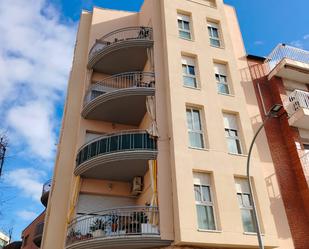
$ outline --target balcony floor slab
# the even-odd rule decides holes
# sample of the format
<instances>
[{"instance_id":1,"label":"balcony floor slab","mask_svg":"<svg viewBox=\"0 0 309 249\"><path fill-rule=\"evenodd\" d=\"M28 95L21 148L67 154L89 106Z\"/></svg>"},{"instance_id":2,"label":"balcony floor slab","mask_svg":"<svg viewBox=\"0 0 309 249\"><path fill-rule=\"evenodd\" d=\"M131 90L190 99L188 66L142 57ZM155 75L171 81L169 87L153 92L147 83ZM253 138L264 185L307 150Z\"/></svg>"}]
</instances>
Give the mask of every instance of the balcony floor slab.
<instances>
[{"instance_id":1,"label":"balcony floor slab","mask_svg":"<svg viewBox=\"0 0 309 249\"><path fill-rule=\"evenodd\" d=\"M171 241L161 239L160 236L150 236L142 235L140 236L129 236L117 238L101 238L89 240L82 241L80 242L74 243L66 247L66 249L122 249L140 249L155 248L169 246L171 243Z\"/></svg>"}]
</instances>

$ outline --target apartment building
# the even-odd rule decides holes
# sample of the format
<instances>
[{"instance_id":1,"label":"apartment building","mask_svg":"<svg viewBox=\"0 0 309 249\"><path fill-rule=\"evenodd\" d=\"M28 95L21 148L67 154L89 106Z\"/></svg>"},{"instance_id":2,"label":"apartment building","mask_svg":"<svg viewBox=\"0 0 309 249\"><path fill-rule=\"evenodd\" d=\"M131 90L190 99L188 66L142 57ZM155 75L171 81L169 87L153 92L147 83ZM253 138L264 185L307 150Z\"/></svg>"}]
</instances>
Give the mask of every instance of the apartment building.
<instances>
[{"instance_id":1,"label":"apartment building","mask_svg":"<svg viewBox=\"0 0 309 249\"><path fill-rule=\"evenodd\" d=\"M8 236L1 232L0 233L0 247L1 249L6 245L8 244L10 239L9 238Z\"/></svg>"},{"instance_id":2,"label":"apartment building","mask_svg":"<svg viewBox=\"0 0 309 249\"><path fill-rule=\"evenodd\" d=\"M309 51L303 50L283 44L279 44L266 59L254 56L248 56L248 63L254 84L259 103L261 114L265 121L267 110L274 104L280 104L284 106L285 112L281 117L267 121L266 126L266 133L268 142L271 149L271 155L275 166L275 170L280 188L294 243L296 248L309 248L309 150ZM271 201L275 204L276 198ZM273 180L269 179L269 183Z\"/></svg>"},{"instance_id":3,"label":"apartment building","mask_svg":"<svg viewBox=\"0 0 309 249\"><path fill-rule=\"evenodd\" d=\"M3 249L20 249L22 244L22 241L13 241L15 242L11 242L11 243L6 245Z\"/></svg>"},{"instance_id":4,"label":"apartment building","mask_svg":"<svg viewBox=\"0 0 309 249\"><path fill-rule=\"evenodd\" d=\"M37 249L41 247L41 243L43 234L44 224L45 214L45 210L32 221L23 231L21 235L22 241L23 242L19 245L15 245L14 249L15 248L30 249ZM51 188L51 180L49 180L43 185L41 198L41 202L44 207L47 207L49 197L49 193Z\"/></svg>"},{"instance_id":5,"label":"apartment building","mask_svg":"<svg viewBox=\"0 0 309 249\"><path fill-rule=\"evenodd\" d=\"M241 70L248 69L247 59L234 9L219 0L145 0L140 12L117 11L95 7L92 12L82 11L69 83L51 192L46 213L42 245L43 249L124 248L257 248L256 227L253 218L252 198L256 201L265 247L289 249L294 247L272 160L265 133L260 136L252 157L252 170L253 196L251 196L246 179L246 163L249 146L255 132L262 121L250 74L245 81L241 76ZM278 196L274 206L271 202L272 194ZM270 177L274 178L269 186L264 182Z\"/></svg>"}]
</instances>

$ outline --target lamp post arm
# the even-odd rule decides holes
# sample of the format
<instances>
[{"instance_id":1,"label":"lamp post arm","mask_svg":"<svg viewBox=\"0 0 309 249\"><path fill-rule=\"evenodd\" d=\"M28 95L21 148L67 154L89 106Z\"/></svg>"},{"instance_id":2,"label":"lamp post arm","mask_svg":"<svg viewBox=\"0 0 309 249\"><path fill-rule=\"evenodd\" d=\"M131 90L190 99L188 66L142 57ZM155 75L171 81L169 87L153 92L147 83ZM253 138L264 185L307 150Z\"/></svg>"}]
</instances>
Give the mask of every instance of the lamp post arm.
<instances>
[{"instance_id":1,"label":"lamp post arm","mask_svg":"<svg viewBox=\"0 0 309 249\"><path fill-rule=\"evenodd\" d=\"M247 179L250 193L252 201L253 214L256 227L259 246L259 249L264 249L264 247L261 232L259 220L258 218L256 206L254 197L252 187L250 176L250 160L252 152L253 147L256 140L261 131L264 127L267 122L270 118L268 115L266 118L255 134L253 139L250 145L249 151L247 159Z\"/></svg>"}]
</instances>

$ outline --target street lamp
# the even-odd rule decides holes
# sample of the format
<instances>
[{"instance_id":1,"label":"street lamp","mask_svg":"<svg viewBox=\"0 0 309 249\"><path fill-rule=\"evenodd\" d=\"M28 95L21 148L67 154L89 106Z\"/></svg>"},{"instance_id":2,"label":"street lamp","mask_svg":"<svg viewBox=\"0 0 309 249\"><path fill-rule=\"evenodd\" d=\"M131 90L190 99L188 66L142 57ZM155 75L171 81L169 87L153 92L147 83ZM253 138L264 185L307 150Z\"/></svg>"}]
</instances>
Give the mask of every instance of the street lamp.
<instances>
[{"instance_id":1,"label":"street lamp","mask_svg":"<svg viewBox=\"0 0 309 249\"><path fill-rule=\"evenodd\" d=\"M276 118L283 107L283 106L279 104L274 104L266 115L266 119L265 119L260 127L255 134L253 139L250 145L247 161L247 178L249 189L250 195L252 200L253 216L255 217L253 217L256 227L257 236L259 245L259 249L264 249L263 241L262 239L259 221L258 218L256 207L254 198L252 188L250 177L250 160L253 147L254 144L259 134L264 127L267 122L272 118Z\"/></svg>"}]
</instances>

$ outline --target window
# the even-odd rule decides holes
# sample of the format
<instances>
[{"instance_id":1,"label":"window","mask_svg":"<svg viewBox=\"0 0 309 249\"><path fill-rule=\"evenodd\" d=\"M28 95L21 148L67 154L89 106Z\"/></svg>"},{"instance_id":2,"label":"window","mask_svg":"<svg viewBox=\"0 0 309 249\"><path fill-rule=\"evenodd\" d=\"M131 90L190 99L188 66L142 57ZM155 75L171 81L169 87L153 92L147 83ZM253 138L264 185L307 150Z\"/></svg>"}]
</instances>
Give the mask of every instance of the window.
<instances>
[{"instance_id":1,"label":"window","mask_svg":"<svg viewBox=\"0 0 309 249\"><path fill-rule=\"evenodd\" d=\"M5 248L3 247L7 245L7 241L3 240L5 239L0 238L0 249Z\"/></svg>"},{"instance_id":2,"label":"window","mask_svg":"<svg viewBox=\"0 0 309 249\"><path fill-rule=\"evenodd\" d=\"M224 122L225 134L227 141L228 149L229 153L236 154L242 154L241 144L240 142L238 128L237 123L237 119L236 115L232 114L228 114L224 113L223 116Z\"/></svg>"},{"instance_id":3,"label":"window","mask_svg":"<svg viewBox=\"0 0 309 249\"><path fill-rule=\"evenodd\" d=\"M242 221L244 230L246 232L256 232L256 225L254 221L254 216L252 204L252 197L251 197L248 184L247 179L236 178L235 181L238 201L241 212Z\"/></svg>"},{"instance_id":4,"label":"window","mask_svg":"<svg viewBox=\"0 0 309 249\"><path fill-rule=\"evenodd\" d=\"M218 92L224 94L230 94L230 92L227 77L227 70L226 65L222 64L215 63L214 66L215 71L215 75L217 86Z\"/></svg>"},{"instance_id":5,"label":"window","mask_svg":"<svg viewBox=\"0 0 309 249\"><path fill-rule=\"evenodd\" d=\"M178 24L179 36L182 38L191 40L190 22L190 16L181 14L178 14L177 18L178 20Z\"/></svg>"},{"instance_id":6,"label":"window","mask_svg":"<svg viewBox=\"0 0 309 249\"><path fill-rule=\"evenodd\" d=\"M28 236L27 234L27 236L23 238L22 246L25 247L28 243L29 234Z\"/></svg>"},{"instance_id":7,"label":"window","mask_svg":"<svg viewBox=\"0 0 309 249\"><path fill-rule=\"evenodd\" d=\"M182 56L182 62L183 80L183 84L188 87L197 88L196 70L195 67L195 59L190 57Z\"/></svg>"},{"instance_id":8,"label":"window","mask_svg":"<svg viewBox=\"0 0 309 249\"><path fill-rule=\"evenodd\" d=\"M215 23L212 22L208 22L208 31L210 39L210 44L212 45L210 46L221 47L221 42L219 32L219 25Z\"/></svg>"},{"instance_id":9,"label":"window","mask_svg":"<svg viewBox=\"0 0 309 249\"><path fill-rule=\"evenodd\" d=\"M213 200L211 192L211 178L209 174L198 173L194 173L194 185L195 201L197 213L198 223L198 227L199 229L208 230L216 230L215 220L214 215L214 207Z\"/></svg>"},{"instance_id":10,"label":"window","mask_svg":"<svg viewBox=\"0 0 309 249\"><path fill-rule=\"evenodd\" d=\"M104 135L104 133L97 133L89 131L86 131L85 142L85 144L90 142L91 141L92 141Z\"/></svg>"},{"instance_id":11,"label":"window","mask_svg":"<svg viewBox=\"0 0 309 249\"><path fill-rule=\"evenodd\" d=\"M187 108L186 111L187 117L187 121L189 137L189 141L190 147L195 148L204 148L203 133L200 115L200 110L191 108Z\"/></svg>"}]
</instances>

